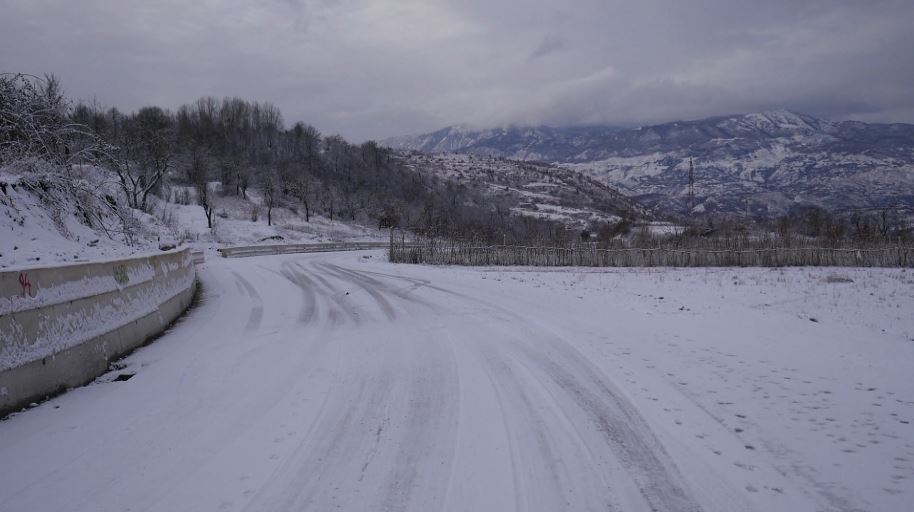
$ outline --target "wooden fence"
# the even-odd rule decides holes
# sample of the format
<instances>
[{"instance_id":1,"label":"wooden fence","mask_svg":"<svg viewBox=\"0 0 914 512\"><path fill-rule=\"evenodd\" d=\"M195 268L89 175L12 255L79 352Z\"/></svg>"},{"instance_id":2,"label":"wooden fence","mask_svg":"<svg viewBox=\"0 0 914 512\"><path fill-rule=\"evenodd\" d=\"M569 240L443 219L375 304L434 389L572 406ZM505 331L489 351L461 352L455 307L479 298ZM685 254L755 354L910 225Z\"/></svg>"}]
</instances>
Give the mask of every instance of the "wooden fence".
<instances>
[{"instance_id":1,"label":"wooden fence","mask_svg":"<svg viewBox=\"0 0 914 512\"><path fill-rule=\"evenodd\" d=\"M389 248L390 262L483 266L509 265L516 266L580 266L603 267L653 267L657 266L680 267L741 266L767 267L798 266L893 267L914 267L914 247L896 246L868 247L767 247L707 249L701 248L649 247L598 248L595 244L583 244L566 247L551 247L508 245L487 245L432 239L403 243L392 237Z\"/></svg>"}]
</instances>

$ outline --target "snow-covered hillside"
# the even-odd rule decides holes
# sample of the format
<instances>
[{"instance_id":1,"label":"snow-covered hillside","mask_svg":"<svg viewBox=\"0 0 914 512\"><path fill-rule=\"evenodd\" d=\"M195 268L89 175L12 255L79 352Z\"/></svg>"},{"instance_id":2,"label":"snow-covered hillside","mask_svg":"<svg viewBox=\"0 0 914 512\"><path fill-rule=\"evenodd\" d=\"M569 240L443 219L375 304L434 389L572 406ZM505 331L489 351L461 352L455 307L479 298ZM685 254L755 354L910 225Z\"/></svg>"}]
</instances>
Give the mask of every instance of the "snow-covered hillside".
<instances>
[{"instance_id":1,"label":"snow-covered hillside","mask_svg":"<svg viewBox=\"0 0 914 512\"><path fill-rule=\"evenodd\" d=\"M502 127L483 130L475 130L467 126L452 126L425 135L391 137L383 141L385 145L394 149L432 153L442 153L453 152L503 157L515 160L538 161L561 161L581 152L581 146L589 140L606 137L622 129L605 126L556 128L547 126L526 127L518 126Z\"/></svg>"},{"instance_id":2,"label":"snow-covered hillside","mask_svg":"<svg viewBox=\"0 0 914 512\"><path fill-rule=\"evenodd\" d=\"M561 163L657 208L681 212L686 211L689 158L695 162L695 192L701 211L744 212L748 209L753 215L779 215L798 205L816 205L834 210L894 208L914 209L914 125L898 124L889 125L854 122L833 122L787 111L773 111L664 124L625 130L604 127L578 128L514 128L472 132L443 130L426 136L396 138L389 142L393 147L429 151L452 151Z\"/></svg>"},{"instance_id":3,"label":"snow-covered hillside","mask_svg":"<svg viewBox=\"0 0 914 512\"><path fill-rule=\"evenodd\" d=\"M166 186L159 196L150 196L147 212L123 207L119 189L112 175L104 169L76 165L65 174L35 170L27 166L0 169L0 269L99 260L155 252L164 247L186 244L205 250L231 245L286 242L295 243L383 240L386 235L374 228L313 215L306 221L304 212L285 202L273 209L273 226L268 226L266 212L261 195L254 189L246 197L214 195L214 229L208 228L203 208L196 204L195 192L190 187ZM210 184L214 190L219 190L219 182Z\"/></svg>"},{"instance_id":4,"label":"snow-covered hillside","mask_svg":"<svg viewBox=\"0 0 914 512\"><path fill-rule=\"evenodd\" d=\"M268 225L267 211L261 191L252 189L247 191L245 197L219 194L220 182L212 182L209 187L216 192L214 199L214 228L209 229L202 207L196 204L196 192L190 187L172 186L167 194L168 200L156 199L153 209L158 218L176 230L181 238L202 247L211 247L265 243L306 243L386 240L388 235L373 227L342 221L311 213L307 221L303 208L290 201L284 201L281 206L273 206L271 225Z\"/></svg>"},{"instance_id":5,"label":"snow-covered hillside","mask_svg":"<svg viewBox=\"0 0 914 512\"><path fill-rule=\"evenodd\" d=\"M494 205L504 206L514 214L555 221L576 229L583 229L600 222L616 222L621 218L638 219L648 217L647 212L638 204L606 185L564 168L535 162L524 162L489 156L451 153L431 154L414 151L406 151L396 153L408 168L450 180L459 186L471 188Z\"/></svg>"},{"instance_id":6,"label":"snow-covered hillside","mask_svg":"<svg viewBox=\"0 0 914 512\"><path fill-rule=\"evenodd\" d=\"M158 251L160 244L174 244L178 239L154 217L137 210L112 208L107 199L117 196L116 187L101 169L86 167L73 167L67 176L38 172L17 168L0 168L0 269L113 258Z\"/></svg>"}]
</instances>

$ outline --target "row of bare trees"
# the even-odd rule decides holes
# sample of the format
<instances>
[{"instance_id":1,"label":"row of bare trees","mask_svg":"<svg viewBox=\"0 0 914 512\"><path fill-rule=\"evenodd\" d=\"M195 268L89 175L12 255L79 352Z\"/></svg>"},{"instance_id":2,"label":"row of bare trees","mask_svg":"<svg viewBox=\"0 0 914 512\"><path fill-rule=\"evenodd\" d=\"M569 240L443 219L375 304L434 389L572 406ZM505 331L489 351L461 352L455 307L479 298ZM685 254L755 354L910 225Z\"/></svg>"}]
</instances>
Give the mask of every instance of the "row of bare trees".
<instances>
[{"instance_id":1,"label":"row of bare trees","mask_svg":"<svg viewBox=\"0 0 914 512\"><path fill-rule=\"evenodd\" d=\"M404 227L421 233L497 237L509 233L547 232L559 228L547 222L516 218L466 189L409 168L393 156L390 150L373 141L353 145L337 134L326 136L313 126L299 122L286 129L280 110L268 103L249 102L236 98L219 99L204 97L191 104L180 107L173 117L177 167L187 169L186 178L197 190L198 199L204 208L212 204L210 182L219 181L221 194L247 197L249 188L259 191L268 224L273 224L275 207L284 206L300 211L307 222L316 213L330 219L374 223L380 228Z\"/></svg>"},{"instance_id":2,"label":"row of bare trees","mask_svg":"<svg viewBox=\"0 0 914 512\"><path fill-rule=\"evenodd\" d=\"M0 75L0 164L28 157L54 163L64 170L75 164L94 165L112 170L128 207L148 211L151 195L162 193L165 182L192 187L212 229L217 194L246 197L255 189L266 212L266 223L273 224L275 207L284 206L301 212L307 222L316 214L335 220L375 223L380 228L404 227L428 235L499 237L549 233L560 228L546 221L514 217L507 209L484 199L478 192L409 168L391 154L390 150L373 141L353 145L338 135L324 136L317 128L300 122L286 128L281 112L274 105L231 98L203 97L174 111L152 105L129 113L88 103L71 104L64 96L59 82L53 77L36 78L23 75Z\"/></svg>"}]
</instances>

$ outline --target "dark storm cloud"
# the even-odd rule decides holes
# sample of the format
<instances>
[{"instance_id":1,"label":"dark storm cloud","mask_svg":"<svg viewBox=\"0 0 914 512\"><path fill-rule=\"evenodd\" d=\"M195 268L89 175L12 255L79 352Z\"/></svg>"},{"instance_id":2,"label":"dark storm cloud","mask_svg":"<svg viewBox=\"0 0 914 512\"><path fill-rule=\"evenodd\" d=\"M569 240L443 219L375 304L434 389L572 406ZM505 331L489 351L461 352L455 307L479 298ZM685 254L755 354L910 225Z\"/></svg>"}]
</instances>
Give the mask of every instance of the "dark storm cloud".
<instances>
[{"instance_id":1,"label":"dark storm cloud","mask_svg":"<svg viewBox=\"0 0 914 512\"><path fill-rule=\"evenodd\" d=\"M609 123L629 125L771 108L789 108L831 118L914 122L914 33L909 27L914 7L911 1L793 0L641 0L551 0L202 0L191 2L172 0L0 0L0 70L59 74L71 95L130 110L151 103L174 107L203 95L238 96L277 103L289 121L302 119L327 132L340 132L354 140L423 131L454 123L477 125Z\"/></svg>"}]
</instances>

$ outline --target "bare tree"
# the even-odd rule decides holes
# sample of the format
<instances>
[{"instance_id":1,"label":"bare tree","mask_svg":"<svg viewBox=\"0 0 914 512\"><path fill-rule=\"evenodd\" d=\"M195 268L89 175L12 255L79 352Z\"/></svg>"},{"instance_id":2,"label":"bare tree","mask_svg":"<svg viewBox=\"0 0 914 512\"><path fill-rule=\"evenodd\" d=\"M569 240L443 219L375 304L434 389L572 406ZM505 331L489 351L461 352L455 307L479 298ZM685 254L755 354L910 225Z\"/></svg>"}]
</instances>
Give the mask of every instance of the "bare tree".
<instances>
[{"instance_id":1,"label":"bare tree","mask_svg":"<svg viewBox=\"0 0 914 512\"><path fill-rule=\"evenodd\" d=\"M321 206L328 215L330 221L333 221L335 209L334 210L335 202L335 197L334 192L328 185L320 195L320 202Z\"/></svg>"},{"instance_id":2,"label":"bare tree","mask_svg":"<svg viewBox=\"0 0 914 512\"><path fill-rule=\"evenodd\" d=\"M0 163L9 162L24 158L39 158L58 165L67 166L78 159L87 160L95 155L102 147L102 141L89 127L73 120L70 115L70 106L63 94L58 80L52 75L46 75L42 78L28 75L0 73Z\"/></svg>"},{"instance_id":3,"label":"bare tree","mask_svg":"<svg viewBox=\"0 0 914 512\"><path fill-rule=\"evenodd\" d=\"M243 199L248 199L246 194L250 184L251 175L251 171L248 167L244 166L239 166L237 169L238 174L237 179L237 185L240 191L241 195Z\"/></svg>"},{"instance_id":4,"label":"bare tree","mask_svg":"<svg viewBox=\"0 0 914 512\"><path fill-rule=\"evenodd\" d=\"M326 157L327 162L329 166L329 170L332 174L337 175L341 172L345 164L346 155L349 150L349 144L339 135L332 135L324 139L324 147L323 152Z\"/></svg>"},{"instance_id":5,"label":"bare tree","mask_svg":"<svg viewBox=\"0 0 914 512\"><path fill-rule=\"evenodd\" d=\"M111 163L131 207L145 210L149 194L157 190L170 167L175 153L175 145L173 124L169 114L157 107L146 107L133 116L123 116L113 108L110 112L111 124L111 137L116 148L112 153Z\"/></svg>"},{"instance_id":6,"label":"bare tree","mask_svg":"<svg viewBox=\"0 0 914 512\"><path fill-rule=\"evenodd\" d=\"M208 157L202 150L192 150L190 157L190 164L188 172L188 176L196 191L198 203L204 210L207 221L208 228L213 230L214 212L214 205L212 200L211 189L209 181L210 166Z\"/></svg>"},{"instance_id":7,"label":"bare tree","mask_svg":"<svg viewBox=\"0 0 914 512\"><path fill-rule=\"evenodd\" d=\"M311 202L311 180L307 178L302 178L295 181L293 193L302 202L305 212L305 218L306 222L310 222Z\"/></svg>"},{"instance_id":8,"label":"bare tree","mask_svg":"<svg viewBox=\"0 0 914 512\"><path fill-rule=\"evenodd\" d=\"M264 205L267 209L267 214L268 226L272 226L272 210L277 205L280 192L280 186L277 174L274 169L265 169L260 173L261 188L264 199Z\"/></svg>"}]
</instances>

